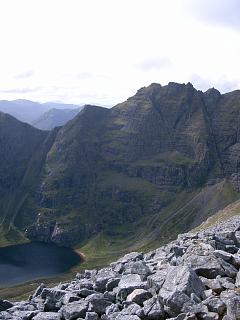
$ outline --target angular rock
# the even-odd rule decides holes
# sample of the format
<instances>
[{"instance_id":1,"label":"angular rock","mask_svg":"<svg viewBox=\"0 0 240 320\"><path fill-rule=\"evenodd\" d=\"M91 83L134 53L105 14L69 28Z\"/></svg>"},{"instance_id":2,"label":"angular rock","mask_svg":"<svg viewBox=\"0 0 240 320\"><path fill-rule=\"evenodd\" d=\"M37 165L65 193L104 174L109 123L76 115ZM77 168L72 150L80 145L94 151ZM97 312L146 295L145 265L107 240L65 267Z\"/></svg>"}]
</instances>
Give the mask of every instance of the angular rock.
<instances>
[{"instance_id":1,"label":"angular rock","mask_svg":"<svg viewBox=\"0 0 240 320\"><path fill-rule=\"evenodd\" d=\"M0 300L0 311L4 311L14 306L13 305L11 302L10 302L6 300Z\"/></svg>"},{"instance_id":2,"label":"angular rock","mask_svg":"<svg viewBox=\"0 0 240 320\"><path fill-rule=\"evenodd\" d=\"M221 250L216 250L212 253L218 258L220 258L226 261L230 261L232 257L232 254L229 253L225 251Z\"/></svg>"},{"instance_id":3,"label":"angular rock","mask_svg":"<svg viewBox=\"0 0 240 320\"><path fill-rule=\"evenodd\" d=\"M18 319L26 320L30 320L38 313L35 311L16 311L12 313L12 317L14 318L15 317Z\"/></svg>"},{"instance_id":4,"label":"angular rock","mask_svg":"<svg viewBox=\"0 0 240 320\"><path fill-rule=\"evenodd\" d=\"M170 297L165 300L164 301L165 309L169 316L174 317L178 315L179 313L184 312L186 311L184 310L183 312L183 306L185 306L190 300L189 296L187 295L183 292L175 291ZM197 303L191 302L195 305ZM187 312L189 311L188 309Z\"/></svg>"},{"instance_id":5,"label":"angular rock","mask_svg":"<svg viewBox=\"0 0 240 320\"><path fill-rule=\"evenodd\" d=\"M205 286L206 287L210 289L212 289L212 291L217 293L220 294L223 289L224 289L220 281L220 279L209 279L204 277L200 277L200 278L202 282Z\"/></svg>"},{"instance_id":6,"label":"angular rock","mask_svg":"<svg viewBox=\"0 0 240 320\"><path fill-rule=\"evenodd\" d=\"M118 263L126 263L130 261L135 261L142 260L143 258L143 253L136 252L132 252L128 254L127 254L121 258L116 261L116 262L111 264L111 266Z\"/></svg>"},{"instance_id":7,"label":"angular rock","mask_svg":"<svg viewBox=\"0 0 240 320\"><path fill-rule=\"evenodd\" d=\"M110 292L106 291L105 293L104 291L104 299L105 299L112 302L113 303L117 302L116 301L116 293L112 291Z\"/></svg>"},{"instance_id":8,"label":"angular rock","mask_svg":"<svg viewBox=\"0 0 240 320\"><path fill-rule=\"evenodd\" d=\"M84 301L76 301L66 305L61 308L60 313L61 317L62 317L67 320L74 320L78 318L85 318L87 310L88 310L88 303Z\"/></svg>"},{"instance_id":9,"label":"angular rock","mask_svg":"<svg viewBox=\"0 0 240 320\"><path fill-rule=\"evenodd\" d=\"M120 281L118 285L118 289L117 298L121 301L125 300L128 294L129 294L135 289L146 289L147 283L142 281L140 276L136 274L131 274L129 275L124 275Z\"/></svg>"},{"instance_id":10,"label":"angular rock","mask_svg":"<svg viewBox=\"0 0 240 320\"><path fill-rule=\"evenodd\" d=\"M142 305L144 301L149 299L153 296L152 295L150 292L143 289L135 289L132 293L128 295L126 301L133 302L139 305Z\"/></svg>"},{"instance_id":11,"label":"angular rock","mask_svg":"<svg viewBox=\"0 0 240 320\"><path fill-rule=\"evenodd\" d=\"M191 314L182 313L177 316L173 318L168 318L168 320L198 320L196 316L197 315Z\"/></svg>"},{"instance_id":12,"label":"angular rock","mask_svg":"<svg viewBox=\"0 0 240 320\"><path fill-rule=\"evenodd\" d=\"M218 279L221 285L224 289L234 289L234 279L227 277L223 277Z\"/></svg>"},{"instance_id":13,"label":"angular rock","mask_svg":"<svg viewBox=\"0 0 240 320\"><path fill-rule=\"evenodd\" d=\"M237 274L238 270L231 264L222 259L219 258L219 260L223 269L225 273L225 275L227 275L229 277L235 278Z\"/></svg>"},{"instance_id":14,"label":"angular rock","mask_svg":"<svg viewBox=\"0 0 240 320\"><path fill-rule=\"evenodd\" d=\"M206 306L207 305L209 311L217 313L220 315L223 315L226 309L226 305L220 298L216 297L211 297L209 298L203 302Z\"/></svg>"},{"instance_id":15,"label":"angular rock","mask_svg":"<svg viewBox=\"0 0 240 320\"><path fill-rule=\"evenodd\" d=\"M76 293L75 293L70 292L66 293L62 299L62 303L66 305L67 304L72 302L77 301L81 299Z\"/></svg>"},{"instance_id":16,"label":"angular rock","mask_svg":"<svg viewBox=\"0 0 240 320\"><path fill-rule=\"evenodd\" d=\"M99 317L97 313L95 312L87 312L86 315L85 320L99 320Z\"/></svg>"},{"instance_id":17,"label":"angular rock","mask_svg":"<svg viewBox=\"0 0 240 320\"><path fill-rule=\"evenodd\" d=\"M147 280L149 287L154 289L157 293L160 290L164 282L168 272L168 264L166 267L166 265L161 268L162 269L156 270L156 272L147 278Z\"/></svg>"},{"instance_id":18,"label":"angular rock","mask_svg":"<svg viewBox=\"0 0 240 320\"><path fill-rule=\"evenodd\" d=\"M124 315L120 314L116 316L117 317L113 319L117 320L142 320L136 315Z\"/></svg>"},{"instance_id":19,"label":"angular rock","mask_svg":"<svg viewBox=\"0 0 240 320\"><path fill-rule=\"evenodd\" d=\"M154 297L150 299L145 301L144 300L143 307L144 314L147 320L160 320L165 318L165 314L163 306L159 298Z\"/></svg>"},{"instance_id":20,"label":"angular rock","mask_svg":"<svg viewBox=\"0 0 240 320\"><path fill-rule=\"evenodd\" d=\"M219 320L219 315L217 313L213 312L204 312L206 313L202 313L200 316L200 319L205 320Z\"/></svg>"},{"instance_id":21,"label":"angular rock","mask_svg":"<svg viewBox=\"0 0 240 320\"><path fill-rule=\"evenodd\" d=\"M205 289L200 279L196 274L194 271L187 267L183 266L171 266L168 268L168 272L164 283L162 287L159 292L159 296L164 300L162 301L166 301L171 298L172 295L176 292L180 292L184 293L190 297L191 293L195 293L198 297L201 297Z\"/></svg>"},{"instance_id":22,"label":"angular rock","mask_svg":"<svg viewBox=\"0 0 240 320\"><path fill-rule=\"evenodd\" d=\"M240 318L240 295L238 296L233 297L227 301L227 314L231 319L235 320L239 320Z\"/></svg>"},{"instance_id":23,"label":"angular rock","mask_svg":"<svg viewBox=\"0 0 240 320\"><path fill-rule=\"evenodd\" d=\"M33 295L33 299L34 298L38 296L42 293L43 289L47 288L46 287L43 283L39 286L38 287L35 291Z\"/></svg>"},{"instance_id":24,"label":"angular rock","mask_svg":"<svg viewBox=\"0 0 240 320\"><path fill-rule=\"evenodd\" d=\"M94 284L92 280L86 279L82 279L78 281L74 287L75 290L86 289L93 290L93 286Z\"/></svg>"},{"instance_id":25,"label":"angular rock","mask_svg":"<svg viewBox=\"0 0 240 320\"><path fill-rule=\"evenodd\" d=\"M142 308L137 304L136 303L132 303L128 304L129 303L124 303L124 308L120 313L123 315L135 315L141 318L141 319L144 318L144 312Z\"/></svg>"},{"instance_id":26,"label":"angular rock","mask_svg":"<svg viewBox=\"0 0 240 320\"><path fill-rule=\"evenodd\" d=\"M89 299L89 306L88 310L92 312L96 312L97 314L102 315L105 313L106 313L106 308L113 304L112 303L112 302L104 298L97 298L92 297L94 298Z\"/></svg>"},{"instance_id":27,"label":"angular rock","mask_svg":"<svg viewBox=\"0 0 240 320\"><path fill-rule=\"evenodd\" d=\"M83 288L81 289L77 291L76 290L76 294L80 297L85 298L90 295L97 293L95 290L91 290L86 288Z\"/></svg>"},{"instance_id":28,"label":"angular rock","mask_svg":"<svg viewBox=\"0 0 240 320\"><path fill-rule=\"evenodd\" d=\"M188 255L184 257L184 262L198 274L196 275L202 276L206 278L216 278L216 276L221 275L225 275L224 269L222 267L218 260L213 254L205 255L199 255L193 254L195 255Z\"/></svg>"},{"instance_id":29,"label":"angular rock","mask_svg":"<svg viewBox=\"0 0 240 320\"><path fill-rule=\"evenodd\" d=\"M112 291L113 289L113 288L117 287L119 283L121 278L115 277L116 278L109 279L106 284L106 290L108 291Z\"/></svg>"},{"instance_id":30,"label":"angular rock","mask_svg":"<svg viewBox=\"0 0 240 320\"><path fill-rule=\"evenodd\" d=\"M60 315L59 313L51 312L42 312L38 313L35 317L34 315L33 320L60 320Z\"/></svg>"},{"instance_id":31,"label":"angular rock","mask_svg":"<svg viewBox=\"0 0 240 320\"><path fill-rule=\"evenodd\" d=\"M40 298L44 299L48 298L52 298L51 299L59 301L60 300L64 297L67 292L68 291L62 290L58 290L54 288L53 289L45 288L44 288L40 294Z\"/></svg>"},{"instance_id":32,"label":"angular rock","mask_svg":"<svg viewBox=\"0 0 240 320\"><path fill-rule=\"evenodd\" d=\"M149 268L145 262L143 261L138 261L134 262L130 262L125 265L124 268L123 274L137 274L141 276L144 281L147 277L147 276L151 274L151 272Z\"/></svg>"},{"instance_id":33,"label":"angular rock","mask_svg":"<svg viewBox=\"0 0 240 320\"><path fill-rule=\"evenodd\" d=\"M235 286L238 288L240 287L240 271L238 271L236 278Z\"/></svg>"},{"instance_id":34,"label":"angular rock","mask_svg":"<svg viewBox=\"0 0 240 320\"><path fill-rule=\"evenodd\" d=\"M118 275L109 268L105 268L105 269L100 270L97 274L95 278L95 282L93 288L95 290L100 292L104 292L106 289L106 285L109 280L113 279Z\"/></svg>"}]
</instances>

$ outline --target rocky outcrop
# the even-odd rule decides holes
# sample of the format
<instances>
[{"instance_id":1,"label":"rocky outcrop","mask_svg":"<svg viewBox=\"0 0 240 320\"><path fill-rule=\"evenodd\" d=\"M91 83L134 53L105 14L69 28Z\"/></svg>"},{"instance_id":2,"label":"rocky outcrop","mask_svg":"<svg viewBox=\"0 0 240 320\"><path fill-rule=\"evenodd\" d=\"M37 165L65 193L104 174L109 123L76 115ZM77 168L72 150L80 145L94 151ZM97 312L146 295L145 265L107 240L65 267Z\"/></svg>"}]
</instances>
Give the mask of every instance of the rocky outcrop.
<instances>
[{"instance_id":1,"label":"rocky outcrop","mask_svg":"<svg viewBox=\"0 0 240 320\"><path fill-rule=\"evenodd\" d=\"M102 270L86 270L82 274L78 273L70 283L62 283L53 288L48 288L42 284L28 300L14 303L0 301L0 319L5 320L11 319L18 320L28 319L39 320L69 320L74 319L101 320L132 320L185 319L236 320L240 319L240 289L239 285L240 249L240 218L236 217L224 223L202 232L179 235L178 239L160 248L145 254L136 252L128 254Z\"/></svg>"}]
</instances>

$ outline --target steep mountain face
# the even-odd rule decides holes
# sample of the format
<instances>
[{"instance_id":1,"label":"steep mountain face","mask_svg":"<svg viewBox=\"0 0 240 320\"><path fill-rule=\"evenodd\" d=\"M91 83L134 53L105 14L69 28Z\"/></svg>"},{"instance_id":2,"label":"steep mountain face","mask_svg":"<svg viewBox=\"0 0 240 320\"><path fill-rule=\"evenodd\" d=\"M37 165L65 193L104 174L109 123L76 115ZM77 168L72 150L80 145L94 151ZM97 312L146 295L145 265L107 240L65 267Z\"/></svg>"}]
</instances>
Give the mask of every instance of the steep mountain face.
<instances>
[{"instance_id":1,"label":"steep mountain face","mask_svg":"<svg viewBox=\"0 0 240 320\"><path fill-rule=\"evenodd\" d=\"M37 128L43 130L50 130L56 127L65 125L69 120L73 119L82 108L81 106L81 108L73 109L59 109L53 108L46 112L33 122L32 125Z\"/></svg>"},{"instance_id":2,"label":"steep mountain face","mask_svg":"<svg viewBox=\"0 0 240 320\"><path fill-rule=\"evenodd\" d=\"M29 162L33 154L42 142L46 135L45 133L39 130L33 128L29 125L22 123L18 121L14 118L7 114L0 112L0 146L1 150L0 157L0 168L1 172L0 177L1 181L0 188L1 192L11 191L19 184L24 174L28 167Z\"/></svg>"},{"instance_id":3,"label":"steep mountain face","mask_svg":"<svg viewBox=\"0 0 240 320\"><path fill-rule=\"evenodd\" d=\"M5 100L0 100L0 111L7 113L13 116L19 120L31 124L34 122L46 112L53 108L62 109L76 109L80 107L77 105L58 103L40 103L22 99L18 99L18 100L9 101Z\"/></svg>"},{"instance_id":4,"label":"steep mountain face","mask_svg":"<svg viewBox=\"0 0 240 320\"><path fill-rule=\"evenodd\" d=\"M49 142L54 134L54 132L44 132L34 128L27 124L19 121L7 114L0 112L0 198L0 241L14 241L11 237L13 236L16 241L21 235L14 225L14 220L23 203L36 188L38 184L40 175L48 149ZM6 239L2 238L6 235Z\"/></svg>"},{"instance_id":5,"label":"steep mountain face","mask_svg":"<svg viewBox=\"0 0 240 320\"><path fill-rule=\"evenodd\" d=\"M138 247L147 247L172 238L178 233L191 229L219 210L239 198L239 176L238 167L240 92L236 91L222 96L216 89L211 89L204 93L198 91L190 84L169 83L166 87L155 83L139 90L136 95L111 109L94 106L86 106L76 117L61 128L51 133L51 141L43 151L44 157L35 188L23 202L14 218L13 226L34 240L50 241L63 245L73 245L100 234L107 239L111 239L112 246L124 239L126 245Z\"/></svg>"}]
</instances>

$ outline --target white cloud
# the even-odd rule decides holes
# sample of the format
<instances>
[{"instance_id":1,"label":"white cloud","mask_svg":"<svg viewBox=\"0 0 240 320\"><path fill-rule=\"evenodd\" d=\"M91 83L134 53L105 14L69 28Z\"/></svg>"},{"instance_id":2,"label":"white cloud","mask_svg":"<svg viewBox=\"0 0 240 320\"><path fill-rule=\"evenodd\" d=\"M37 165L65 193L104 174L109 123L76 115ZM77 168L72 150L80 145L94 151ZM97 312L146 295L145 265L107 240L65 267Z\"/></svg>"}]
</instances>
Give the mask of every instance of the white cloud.
<instances>
[{"instance_id":1,"label":"white cloud","mask_svg":"<svg viewBox=\"0 0 240 320\"><path fill-rule=\"evenodd\" d=\"M124 100L140 87L155 82L165 84L170 81L185 82L192 81L200 90L218 83L222 90L240 88L240 69L239 60L240 52L239 33L237 28L229 27L229 18L219 13L225 8L224 1L235 2L231 0L219 0L218 19L214 18L213 6L217 0L170 0L50 0L9 0L0 2L0 37L1 41L0 62L0 99L26 98L40 101L59 100L71 103L85 103L113 104ZM226 79L227 84L224 89L224 84L218 79ZM228 13L236 9L233 5L229 7ZM202 16L199 8L203 8L203 3L205 15ZM234 18L237 13L232 12Z\"/></svg>"},{"instance_id":2,"label":"white cloud","mask_svg":"<svg viewBox=\"0 0 240 320\"><path fill-rule=\"evenodd\" d=\"M22 79L32 77L34 73L32 70L28 70L30 71L26 71L26 72L15 75L15 78L18 79Z\"/></svg>"},{"instance_id":3,"label":"white cloud","mask_svg":"<svg viewBox=\"0 0 240 320\"><path fill-rule=\"evenodd\" d=\"M240 0L200 0L202 1L183 0L183 4L186 10L189 10L189 13L194 15L196 17L211 25L215 25L225 27L227 27L240 30Z\"/></svg>"}]
</instances>

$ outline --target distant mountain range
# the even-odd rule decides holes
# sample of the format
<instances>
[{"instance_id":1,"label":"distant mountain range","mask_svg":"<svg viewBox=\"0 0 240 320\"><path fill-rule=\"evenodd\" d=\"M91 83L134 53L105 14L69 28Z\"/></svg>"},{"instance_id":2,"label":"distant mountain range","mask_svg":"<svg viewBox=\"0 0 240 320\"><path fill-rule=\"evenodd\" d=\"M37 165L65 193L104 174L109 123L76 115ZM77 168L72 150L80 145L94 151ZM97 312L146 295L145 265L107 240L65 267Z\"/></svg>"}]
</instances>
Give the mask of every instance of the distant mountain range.
<instances>
[{"instance_id":1,"label":"distant mountain range","mask_svg":"<svg viewBox=\"0 0 240 320\"><path fill-rule=\"evenodd\" d=\"M240 198L240 174L239 170L240 156L240 90L224 94L213 88L205 92L198 91L190 84L170 83L166 86L155 84L142 88L132 97L110 109L96 106L86 106L71 120L61 127L48 131L39 130L4 113L0 114L0 244L15 243L27 238L39 241L53 242L62 245L74 245L85 244L90 251L105 252L103 251L119 252L120 248L143 249L153 247L176 237L176 235L194 228L225 207Z\"/></svg>"},{"instance_id":2,"label":"distant mountain range","mask_svg":"<svg viewBox=\"0 0 240 320\"><path fill-rule=\"evenodd\" d=\"M70 120L74 118L77 114L83 107L78 107L80 108L70 109L59 109L53 108L46 112L42 115L36 120L32 122L32 125L37 128L43 130L50 130L54 128L54 127L61 126L65 124Z\"/></svg>"},{"instance_id":3,"label":"distant mountain range","mask_svg":"<svg viewBox=\"0 0 240 320\"><path fill-rule=\"evenodd\" d=\"M75 109L79 111L80 106L78 105L58 103L49 102L47 103L42 103L19 99L19 100L8 101L6 100L0 100L0 111L7 113L13 116L19 120L34 125L35 123L45 130L53 128L56 121L56 125L61 124L65 124L71 117L71 113L70 109ZM57 111L53 111L45 115L43 114L47 112L52 109L59 109L57 110L67 109L66 112ZM75 116L77 112L72 111L73 116ZM50 118L49 120L47 119L48 115ZM64 121L64 117L66 117L66 121ZM59 114L59 119L57 118Z\"/></svg>"}]
</instances>

